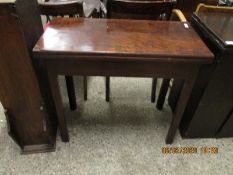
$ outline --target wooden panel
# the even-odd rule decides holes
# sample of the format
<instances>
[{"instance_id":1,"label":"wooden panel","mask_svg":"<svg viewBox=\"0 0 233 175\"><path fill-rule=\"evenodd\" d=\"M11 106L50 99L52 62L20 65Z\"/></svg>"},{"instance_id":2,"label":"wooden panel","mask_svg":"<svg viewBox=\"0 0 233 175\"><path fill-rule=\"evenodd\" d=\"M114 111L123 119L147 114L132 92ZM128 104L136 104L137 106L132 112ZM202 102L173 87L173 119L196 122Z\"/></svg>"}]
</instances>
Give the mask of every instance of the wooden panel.
<instances>
[{"instance_id":1,"label":"wooden panel","mask_svg":"<svg viewBox=\"0 0 233 175\"><path fill-rule=\"evenodd\" d=\"M39 38L42 34L43 32L43 28L41 18L40 16L38 4L36 0L30 0L29 2L25 2L25 0L17 0L14 7L15 7L15 11L14 14L19 18L22 29L22 31L26 40L26 42L30 55L32 50L32 49Z\"/></svg>"},{"instance_id":2,"label":"wooden panel","mask_svg":"<svg viewBox=\"0 0 233 175\"><path fill-rule=\"evenodd\" d=\"M218 131L223 124L227 117L233 106L233 62L232 56L223 56L217 66L210 78L210 80L204 94L203 95L189 127L186 134L193 137L215 137ZM233 136L233 133L230 134Z\"/></svg>"},{"instance_id":3,"label":"wooden panel","mask_svg":"<svg viewBox=\"0 0 233 175\"><path fill-rule=\"evenodd\" d=\"M15 4L5 5L0 3L0 43L3 43L0 48L0 100L6 110L6 114L10 129L10 134L16 141L19 144L23 151L34 151L29 147L32 145L44 145L35 148L38 149L43 150L43 148L50 149L54 146L54 134L49 121L45 105L41 95L39 86L30 55L31 49L40 35L42 28L40 18L36 14L37 3L34 1L18 0ZM30 17L25 11L27 6L27 12L32 12ZM31 26L35 27L39 26L39 28L31 28Z\"/></svg>"}]
</instances>

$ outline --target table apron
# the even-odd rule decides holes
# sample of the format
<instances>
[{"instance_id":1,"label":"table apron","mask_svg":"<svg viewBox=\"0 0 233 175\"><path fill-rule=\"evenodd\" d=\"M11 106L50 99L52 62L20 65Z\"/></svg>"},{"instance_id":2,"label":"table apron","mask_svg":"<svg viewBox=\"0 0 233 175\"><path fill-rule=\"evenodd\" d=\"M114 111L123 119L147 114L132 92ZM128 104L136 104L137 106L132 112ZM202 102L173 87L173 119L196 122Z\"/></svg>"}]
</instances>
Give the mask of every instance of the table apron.
<instances>
[{"instance_id":1,"label":"table apron","mask_svg":"<svg viewBox=\"0 0 233 175\"><path fill-rule=\"evenodd\" d=\"M193 73L196 73L199 68L202 64L182 63L159 62L127 61L80 61L70 60L72 61L66 60L46 60L46 68L49 74L58 75L75 75L98 76L108 76L131 77L150 77L173 78L188 79L193 76Z\"/></svg>"}]
</instances>

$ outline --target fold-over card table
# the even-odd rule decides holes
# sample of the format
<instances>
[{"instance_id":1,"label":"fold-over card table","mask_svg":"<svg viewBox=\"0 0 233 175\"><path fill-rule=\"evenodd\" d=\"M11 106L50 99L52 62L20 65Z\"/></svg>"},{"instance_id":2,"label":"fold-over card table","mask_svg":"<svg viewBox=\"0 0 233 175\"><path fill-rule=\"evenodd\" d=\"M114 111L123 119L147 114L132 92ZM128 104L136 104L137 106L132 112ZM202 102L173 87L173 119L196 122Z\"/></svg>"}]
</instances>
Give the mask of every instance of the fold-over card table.
<instances>
[{"instance_id":1,"label":"fold-over card table","mask_svg":"<svg viewBox=\"0 0 233 175\"><path fill-rule=\"evenodd\" d=\"M34 57L41 66L41 69L47 74L49 82L48 88L50 88L56 107L59 127L61 135L63 141L69 141L67 126L57 79L58 75L77 75L100 76L144 77L155 77L183 79L185 83L182 89L166 138L166 143L172 143L194 83L197 74L201 66L207 64L211 64L213 60L213 55L188 23L139 20L98 19L73 19L57 18L51 22L51 24L36 44L33 51Z\"/></svg>"}]
</instances>

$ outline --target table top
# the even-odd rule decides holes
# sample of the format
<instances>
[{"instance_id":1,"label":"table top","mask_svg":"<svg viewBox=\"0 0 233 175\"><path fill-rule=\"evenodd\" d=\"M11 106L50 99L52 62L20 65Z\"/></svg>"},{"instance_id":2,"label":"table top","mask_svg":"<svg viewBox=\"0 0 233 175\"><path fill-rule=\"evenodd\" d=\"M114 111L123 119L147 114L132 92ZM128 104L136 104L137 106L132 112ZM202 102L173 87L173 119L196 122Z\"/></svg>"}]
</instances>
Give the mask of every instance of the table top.
<instances>
[{"instance_id":1,"label":"table top","mask_svg":"<svg viewBox=\"0 0 233 175\"><path fill-rule=\"evenodd\" d=\"M199 13L195 13L194 15L205 28L209 30L213 35L219 39L222 44L226 47L232 47L233 49L233 17L232 13L219 13L213 12L215 13L207 12L201 12Z\"/></svg>"},{"instance_id":2,"label":"table top","mask_svg":"<svg viewBox=\"0 0 233 175\"><path fill-rule=\"evenodd\" d=\"M142 20L129 20L107 19L84 19L62 18L57 18L51 22L51 25L46 30L33 49L35 55L53 54L58 55L66 54L77 55L83 55L122 56L131 59L138 57L141 59L158 60L164 61L165 60L178 60L184 62L194 62L211 63L213 59L213 55L188 23L174 22L170 22Z\"/></svg>"}]
</instances>

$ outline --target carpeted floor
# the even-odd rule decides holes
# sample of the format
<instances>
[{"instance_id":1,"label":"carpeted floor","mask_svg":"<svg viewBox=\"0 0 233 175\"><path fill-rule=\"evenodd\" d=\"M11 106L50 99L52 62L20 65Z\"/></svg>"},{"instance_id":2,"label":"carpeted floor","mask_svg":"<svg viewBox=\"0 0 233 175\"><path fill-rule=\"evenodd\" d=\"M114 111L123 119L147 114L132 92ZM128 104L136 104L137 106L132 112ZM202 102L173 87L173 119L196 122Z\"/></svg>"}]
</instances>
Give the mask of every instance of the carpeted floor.
<instances>
[{"instance_id":1,"label":"carpeted floor","mask_svg":"<svg viewBox=\"0 0 233 175\"><path fill-rule=\"evenodd\" d=\"M171 112L167 104L163 111L157 111L154 104L150 103L151 79L133 78L111 78L111 103L105 102L104 77L88 77L88 102L83 102L83 90L82 77L75 77L76 88L78 104L78 110L73 112L69 111L68 101L63 76L60 81L64 104L66 112L70 137L70 143L62 143L60 137L57 138L57 147L55 152L49 153L26 155L20 155L20 149L7 134L5 118L1 108L0 113L0 175L35 175L39 174L48 175L141 175L164 175L168 174L187 175L220 175L229 175L233 174L233 139L182 139L178 132L176 136L173 144L168 146L177 147L198 147L198 154L162 154L162 147L166 146L164 141L171 119ZM219 154L201 154L201 149L203 146L219 148Z\"/></svg>"}]
</instances>

